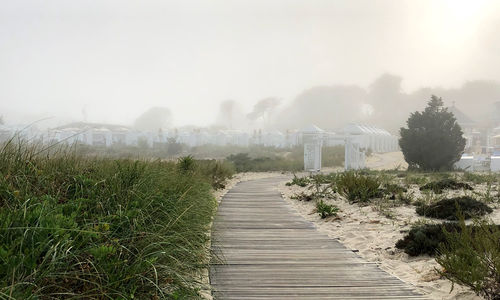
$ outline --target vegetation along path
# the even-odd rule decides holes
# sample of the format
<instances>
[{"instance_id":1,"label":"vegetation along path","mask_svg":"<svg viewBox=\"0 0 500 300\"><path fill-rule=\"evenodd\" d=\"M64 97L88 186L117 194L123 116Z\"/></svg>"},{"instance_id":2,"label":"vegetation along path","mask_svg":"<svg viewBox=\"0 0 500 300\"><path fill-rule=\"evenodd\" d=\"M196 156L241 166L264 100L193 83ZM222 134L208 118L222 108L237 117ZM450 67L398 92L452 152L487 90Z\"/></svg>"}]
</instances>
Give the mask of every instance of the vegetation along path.
<instances>
[{"instance_id":1,"label":"vegetation along path","mask_svg":"<svg viewBox=\"0 0 500 300\"><path fill-rule=\"evenodd\" d=\"M366 262L339 242L317 231L313 224L304 219L286 204L275 187L282 177L256 180L239 183L223 197L213 226L212 247L215 254L210 271L210 278L215 299L425 299L409 285L379 269L376 264Z\"/></svg>"}]
</instances>

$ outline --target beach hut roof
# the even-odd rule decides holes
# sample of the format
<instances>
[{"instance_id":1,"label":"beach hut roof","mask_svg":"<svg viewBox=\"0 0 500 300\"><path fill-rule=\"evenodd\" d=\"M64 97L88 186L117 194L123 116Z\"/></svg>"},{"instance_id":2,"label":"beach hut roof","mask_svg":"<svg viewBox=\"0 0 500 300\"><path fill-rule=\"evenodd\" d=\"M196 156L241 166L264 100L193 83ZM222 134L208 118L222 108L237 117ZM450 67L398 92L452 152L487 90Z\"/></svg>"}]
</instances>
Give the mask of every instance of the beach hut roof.
<instances>
[{"instance_id":1,"label":"beach hut roof","mask_svg":"<svg viewBox=\"0 0 500 300\"><path fill-rule=\"evenodd\" d=\"M457 121L460 125L464 125L469 126L474 125L477 123L470 118L464 113L460 110L454 105L452 105L452 106L448 108L448 111L453 113Z\"/></svg>"},{"instance_id":2,"label":"beach hut roof","mask_svg":"<svg viewBox=\"0 0 500 300\"><path fill-rule=\"evenodd\" d=\"M301 130L302 133L323 133L324 131L324 130L320 128L313 124L311 124Z\"/></svg>"}]
</instances>

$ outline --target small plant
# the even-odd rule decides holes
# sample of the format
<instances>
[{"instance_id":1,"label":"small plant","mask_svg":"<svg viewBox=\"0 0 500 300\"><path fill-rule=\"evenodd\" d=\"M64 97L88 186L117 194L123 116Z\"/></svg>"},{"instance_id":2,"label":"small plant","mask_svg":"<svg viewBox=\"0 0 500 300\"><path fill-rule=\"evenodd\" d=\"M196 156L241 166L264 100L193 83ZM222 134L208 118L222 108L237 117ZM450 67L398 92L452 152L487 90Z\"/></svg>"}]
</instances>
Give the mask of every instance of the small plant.
<instances>
[{"instance_id":1,"label":"small plant","mask_svg":"<svg viewBox=\"0 0 500 300\"><path fill-rule=\"evenodd\" d=\"M439 274L451 281L468 287L478 295L491 300L500 298L500 232L499 227L484 221L474 221L474 227L466 226L463 218L460 219L460 231L445 232L446 243L443 243L439 248L440 255L435 260L443 267L444 271L439 271Z\"/></svg>"},{"instance_id":2,"label":"small plant","mask_svg":"<svg viewBox=\"0 0 500 300\"><path fill-rule=\"evenodd\" d=\"M187 172L194 171L196 164L195 159L190 155L186 156L185 156L178 159L178 161L177 165L180 171L185 172Z\"/></svg>"},{"instance_id":3,"label":"small plant","mask_svg":"<svg viewBox=\"0 0 500 300\"><path fill-rule=\"evenodd\" d=\"M457 215L459 211L463 211L465 219L467 219L478 216L482 216L492 212L492 209L485 204L469 196L462 196L460 197L450 198L441 200L435 203L427 205L421 205L416 208L417 214L423 216L441 219L450 220L457 220Z\"/></svg>"},{"instance_id":4,"label":"small plant","mask_svg":"<svg viewBox=\"0 0 500 300\"><path fill-rule=\"evenodd\" d=\"M310 179L307 177L297 177L294 173L294 176L291 182L287 182L286 185L286 186L290 186L295 185L302 187L306 187L310 182Z\"/></svg>"},{"instance_id":5,"label":"small plant","mask_svg":"<svg viewBox=\"0 0 500 300\"><path fill-rule=\"evenodd\" d=\"M499 200L499 193L497 193L497 197L494 196L492 192L492 182L487 182L486 186L486 190L484 194L482 195L485 203L491 203Z\"/></svg>"},{"instance_id":6,"label":"small plant","mask_svg":"<svg viewBox=\"0 0 500 300\"><path fill-rule=\"evenodd\" d=\"M347 198L350 203L354 203L358 202L362 203L366 203L370 201L370 199L376 198L382 196L382 191L379 189L381 184L377 177L367 175L363 175L355 172L345 172L340 174L337 180L336 187L337 192L343 196Z\"/></svg>"},{"instance_id":7,"label":"small plant","mask_svg":"<svg viewBox=\"0 0 500 300\"><path fill-rule=\"evenodd\" d=\"M466 183L460 182L452 178L446 178L438 181L434 181L424 185L420 187L420 190L430 190L437 194L441 194L445 189L458 190L458 189L473 190L473 189L470 185Z\"/></svg>"},{"instance_id":8,"label":"small plant","mask_svg":"<svg viewBox=\"0 0 500 300\"><path fill-rule=\"evenodd\" d=\"M326 204L323 200L319 200L316 204L316 209L318 213L321 217L323 219L330 216L336 216L338 211L339 211L339 208L333 205Z\"/></svg>"},{"instance_id":9,"label":"small plant","mask_svg":"<svg viewBox=\"0 0 500 300\"><path fill-rule=\"evenodd\" d=\"M394 219L395 215L392 209L393 208L397 206L397 204L393 201L387 199L381 198L383 199L378 199L373 202L374 205L372 207L374 211L376 211L383 216L384 216L389 219Z\"/></svg>"}]
</instances>

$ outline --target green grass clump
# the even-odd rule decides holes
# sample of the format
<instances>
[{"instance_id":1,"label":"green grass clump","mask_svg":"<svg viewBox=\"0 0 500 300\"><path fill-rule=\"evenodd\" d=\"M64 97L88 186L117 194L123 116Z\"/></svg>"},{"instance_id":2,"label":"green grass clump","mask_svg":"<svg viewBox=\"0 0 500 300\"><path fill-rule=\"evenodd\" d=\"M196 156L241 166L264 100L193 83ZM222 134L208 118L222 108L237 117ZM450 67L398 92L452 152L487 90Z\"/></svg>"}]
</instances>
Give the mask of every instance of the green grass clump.
<instances>
[{"instance_id":1,"label":"green grass clump","mask_svg":"<svg viewBox=\"0 0 500 300\"><path fill-rule=\"evenodd\" d=\"M196 164L194 158L190 155L182 157L181 156L178 160L177 166L180 172L192 172L195 170Z\"/></svg>"},{"instance_id":2,"label":"green grass clump","mask_svg":"<svg viewBox=\"0 0 500 300\"><path fill-rule=\"evenodd\" d=\"M498 226L484 221L474 221L474 227L466 226L463 218L460 223L461 230L456 232L445 232L446 243L441 244L439 251L440 255L436 256L436 261L443 267L444 271L439 274L455 283L468 287L478 295L491 300L500 298L500 231Z\"/></svg>"},{"instance_id":3,"label":"green grass clump","mask_svg":"<svg viewBox=\"0 0 500 300\"><path fill-rule=\"evenodd\" d=\"M250 157L248 153L239 153L237 154L233 154L227 157L227 161L233 163L237 172L254 172L277 171L299 171L303 169L303 161L292 160L281 156L258 157L254 158Z\"/></svg>"},{"instance_id":4,"label":"green grass clump","mask_svg":"<svg viewBox=\"0 0 500 300\"><path fill-rule=\"evenodd\" d=\"M415 175L411 174L413 175L407 174L409 175L404 178L404 182L408 185L412 184L421 185L425 185L428 181L427 177L423 176Z\"/></svg>"},{"instance_id":5,"label":"green grass clump","mask_svg":"<svg viewBox=\"0 0 500 300\"><path fill-rule=\"evenodd\" d=\"M420 187L420 190L430 190L437 194L441 194L445 189L458 190L458 189L473 190L473 189L470 185L466 183L460 182L452 178L446 178L438 181L434 181L426 184Z\"/></svg>"},{"instance_id":6,"label":"green grass clump","mask_svg":"<svg viewBox=\"0 0 500 300\"><path fill-rule=\"evenodd\" d=\"M311 181L308 176L304 177L297 177L294 173L294 175L293 179L289 182L286 183L286 186L290 186L295 185L302 187L306 187Z\"/></svg>"},{"instance_id":7,"label":"green grass clump","mask_svg":"<svg viewBox=\"0 0 500 300\"><path fill-rule=\"evenodd\" d=\"M284 171L295 172L303 170L304 166L304 146L299 146L289 149L284 149L269 147L261 147L251 146L247 148L240 149L242 152L232 153L225 158L233 163L237 172L255 172L278 171ZM336 146L334 147L322 147L322 167L329 167L342 166L344 159L344 146Z\"/></svg>"},{"instance_id":8,"label":"green grass clump","mask_svg":"<svg viewBox=\"0 0 500 300\"><path fill-rule=\"evenodd\" d=\"M203 178L209 182L212 186L216 190L225 188L227 180L231 178L235 171L234 166L230 163L226 161L221 161L213 159L209 160L196 160L195 164L196 166L195 171L200 174Z\"/></svg>"},{"instance_id":9,"label":"green grass clump","mask_svg":"<svg viewBox=\"0 0 500 300\"><path fill-rule=\"evenodd\" d=\"M208 265L208 234L211 221L216 209L216 202L212 194L212 179L195 169L185 173L183 165L172 162L152 161L116 160L78 156L73 152L55 150L50 154L35 147L19 144L9 143L0 147L0 294L0 298L13 299L58 299L71 298L94 299L141 299L198 298L197 274Z\"/></svg>"},{"instance_id":10,"label":"green grass clump","mask_svg":"<svg viewBox=\"0 0 500 300\"><path fill-rule=\"evenodd\" d=\"M491 208L485 204L469 196L463 196L451 198L443 199L435 203L427 205L421 205L416 208L417 214L428 217L449 220L458 220L458 214L461 210L465 219L481 216L492 212Z\"/></svg>"},{"instance_id":11,"label":"green grass clump","mask_svg":"<svg viewBox=\"0 0 500 300\"><path fill-rule=\"evenodd\" d=\"M355 202L365 203L370 201L370 199L377 198L382 196L382 192L380 188L381 184L378 178L373 176L360 174L360 173L350 171L342 173L338 176L336 184L336 191L343 196L347 198L350 203L357 203Z\"/></svg>"},{"instance_id":12,"label":"green grass clump","mask_svg":"<svg viewBox=\"0 0 500 300\"><path fill-rule=\"evenodd\" d=\"M486 174L467 172L466 171L463 175L463 180L469 182L471 182L475 184L490 183L494 182L497 180L497 176L495 176L495 174L488 173Z\"/></svg>"},{"instance_id":13,"label":"green grass clump","mask_svg":"<svg viewBox=\"0 0 500 300\"><path fill-rule=\"evenodd\" d=\"M337 173L333 173L325 174L320 173L318 174L310 175L309 177L312 183L321 185L322 184L334 184L336 181L337 177Z\"/></svg>"},{"instance_id":14,"label":"green grass clump","mask_svg":"<svg viewBox=\"0 0 500 300\"><path fill-rule=\"evenodd\" d=\"M322 219L326 218L330 216L336 216L338 211L339 211L339 208L333 205L330 205L326 203L322 200L320 200L316 202L316 208L317 212L321 217Z\"/></svg>"}]
</instances>

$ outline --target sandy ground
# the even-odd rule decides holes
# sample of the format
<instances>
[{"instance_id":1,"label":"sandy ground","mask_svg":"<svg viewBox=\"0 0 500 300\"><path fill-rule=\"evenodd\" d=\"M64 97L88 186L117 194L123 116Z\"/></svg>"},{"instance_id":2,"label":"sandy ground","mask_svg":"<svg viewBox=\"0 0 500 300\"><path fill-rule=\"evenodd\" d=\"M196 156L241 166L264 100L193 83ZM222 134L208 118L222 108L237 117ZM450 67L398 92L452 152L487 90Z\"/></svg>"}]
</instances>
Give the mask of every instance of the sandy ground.
<instances>
[{"instance_id":1,"label":"sandy ground","mask_svg":"<svg viewBox=\"0 0 500 300\"><path fill-rule=\"evenodd\" d=\"M402 238L415 222L437 222L436 220L426 219L415 214L415 207L407 205L393 208L382 207L376 204L362 207L356 204L350 204L344 199L336 194L335 199L327 199L326 202L337 206L340 210L337 217L322 219L315 211L315 201L306 202L291 199L291 196L308 190L297 186L287 187L283 181L277 188L292 207L306 219L314 223L319 230L340 241L348 248L359 251L359 255L368 261L377 262L382 269L415 286L417 290L427 295L432 299L481 299L465 288L457 285L451 293L451 282L436 275L435 269L440 267L433 258L428 256L410 257L401 250L395 248L395 243ZM402 153L389 153L384 155L380 154L375 154L369 158L368 165L377 169L393 169L399 166L405 167ZM489 217L498 225L500 222L500 208L497 206ZM410 192L414 193L414 198L418 199L423 196L416 185L411 187ZM446 196L454 196L465 193L463 191L451 191ZM478 185L474 187L476 191L484 190L485 186Z\"/></svg>"},{"instance_id":2,"label":"sandy ground","mask_svg":"<svg viewBox=\"0 0 500 300\"><path fill-rule=\"evenodd\" d=\"M382 170L399 169L403 170L407 169L408 165L404 159L403 153L399 151L397 152L392 152L380 154L378 153L374 153L368 157L367 156L366 163L366 167L373 170Z\"/></svg>"}]
</instances>

